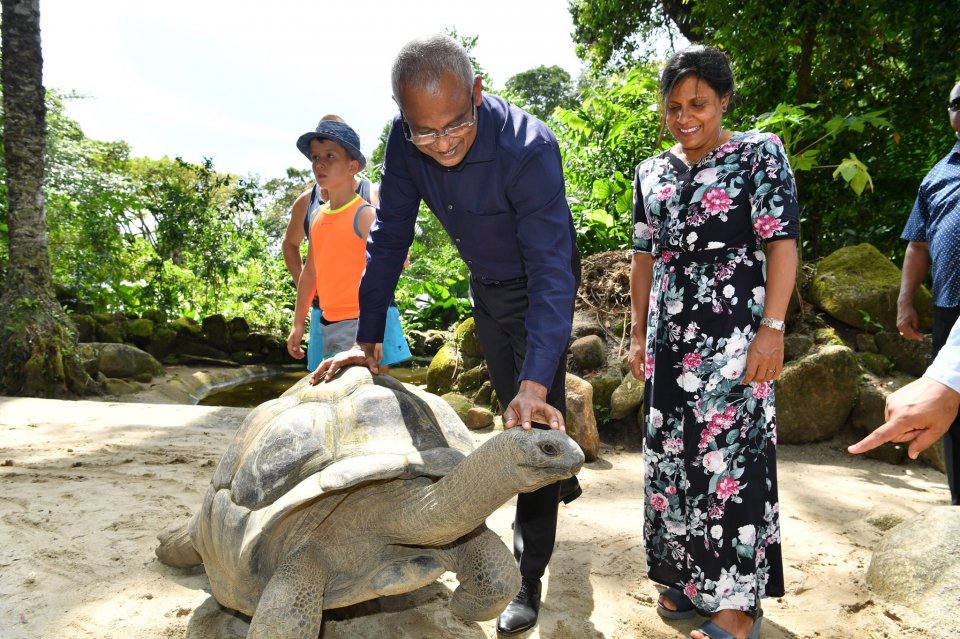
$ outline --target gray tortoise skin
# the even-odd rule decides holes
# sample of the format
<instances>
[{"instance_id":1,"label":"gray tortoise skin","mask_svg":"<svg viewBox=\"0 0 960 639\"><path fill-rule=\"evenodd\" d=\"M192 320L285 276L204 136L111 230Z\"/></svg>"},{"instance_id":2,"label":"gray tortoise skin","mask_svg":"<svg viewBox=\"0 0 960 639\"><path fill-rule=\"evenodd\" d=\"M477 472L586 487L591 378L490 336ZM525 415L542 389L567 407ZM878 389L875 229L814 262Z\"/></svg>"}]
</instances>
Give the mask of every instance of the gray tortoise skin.
<instances>
[{"instance_id":1,"label":"gray tortoise skin","mask_svg":"<svg viewBox=\"0 0 960 639\"><path fill-rule=\"evenodd\" d=\"M439 398L384 375L373 375L363 366L344 369L332 382L311 387L305 378L280 397L259 406L248 415L220 461L200 509L187 524L162 532L156 554L161 561L176 568L203 564L217 602L252 617L248 639L315 639L320 631L323 610L411 591L431 583L447 570L456 573L459 584L449 602L453 613L464 620L475 621L495 618L519 590L520 576L513 554L484 523L486 517L518 492L529 492L576 473L585 460L579 446L562 432L514 429L495 435L474 451L470 433L449 406Z\"/></svg>"}]
</instances>

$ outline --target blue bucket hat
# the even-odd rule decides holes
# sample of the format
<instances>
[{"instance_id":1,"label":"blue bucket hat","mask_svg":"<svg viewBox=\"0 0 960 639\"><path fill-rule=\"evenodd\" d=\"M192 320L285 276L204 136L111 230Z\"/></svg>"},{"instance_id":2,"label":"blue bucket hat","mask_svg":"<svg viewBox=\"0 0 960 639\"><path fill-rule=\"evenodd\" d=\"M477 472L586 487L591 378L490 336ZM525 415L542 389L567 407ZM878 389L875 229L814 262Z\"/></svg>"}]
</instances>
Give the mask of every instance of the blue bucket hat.
<instances>
[{"instance_id":1,"label":"blue bucket hat","mask_svg":"<svg viewBox=\"0 0 960 639\"><path fill-rule=\"evenodd\" d=\"M312 139L326 139L331 140L341 145L351 157L359 162L361 171L365 166L366 160L360 149L359 135L348 125L334 120L321 120L315 130L304 134L297 139L296 147L310 160L309 144Z\"/></svg>"}]
</instances>

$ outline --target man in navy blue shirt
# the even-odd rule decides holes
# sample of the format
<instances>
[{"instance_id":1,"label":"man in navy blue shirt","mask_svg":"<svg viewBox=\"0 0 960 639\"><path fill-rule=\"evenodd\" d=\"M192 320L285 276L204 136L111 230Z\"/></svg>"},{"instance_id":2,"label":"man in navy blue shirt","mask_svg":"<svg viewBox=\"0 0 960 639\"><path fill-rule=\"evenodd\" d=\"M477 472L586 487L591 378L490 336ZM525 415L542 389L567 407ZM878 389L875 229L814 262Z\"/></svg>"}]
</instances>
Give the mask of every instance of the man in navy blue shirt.
<instances>
[{"instance_id":1,"label":"man in navy blue shirt","mask_svg":"<svg viewBox=\"0 0 960 639\"><path fill-rule=\"evenodd\" d=\"M958 140L951 151L934 166L922 181L916 201L901 237L909 242L905 254L898 305L897 325L901 335L908 339L922 339L919 329L919 319L913 303L915 293L932 267L932 291L934 303L933 352L934 358L946 342L948 335L960 315L960 83L956 83L950 94L947 113ZM960 505L960 419L958 417L944 437L944 450L947 475L953 505Z\"/></svg>"},{"instance_id":2,"label":"man in navy blue shirt","mask_svg":"<svg viewBox=\"0 0 960 639\"><path fill-rule=\"evenodd\" d=\"M381 207L368 239L368 264L360 286L360 312L356 348L320 365L314 375L314 383L330 376L342 365L362 363L377 373L374 349L383 336L385 314L411 244L420 201L424 200L445 228L471 271L471 294L477 331L494 389L504 408L504 427L564 429L565 360L580 269L571 212L566 201L560 150L551 131L534 117L498 97L485 94L465 50L449 37L437 35L411 41L397 54L392 73L393 95L400 109L387 139L381 189ZM518 634L536 625L540 600L541 580L554 547L558 501L570 502L580 494L579 483L557 483L519 497L514 525L515 551L522 578L521 590L497 621L500 634Z\"/></svg>"}]
</instances>

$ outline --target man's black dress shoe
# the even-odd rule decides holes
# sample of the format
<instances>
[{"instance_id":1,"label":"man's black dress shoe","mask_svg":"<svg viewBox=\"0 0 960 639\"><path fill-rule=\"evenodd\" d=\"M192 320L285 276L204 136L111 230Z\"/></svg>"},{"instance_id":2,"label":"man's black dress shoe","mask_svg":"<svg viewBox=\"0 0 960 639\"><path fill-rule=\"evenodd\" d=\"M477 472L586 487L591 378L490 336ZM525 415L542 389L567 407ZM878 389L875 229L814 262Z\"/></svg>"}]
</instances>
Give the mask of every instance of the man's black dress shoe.
<instances>
[{"instance_id":1,"label":"man's black dress shoe","mask_svg":"<svg viewBox=\"0 0 960 639\"><path fill-rule=\"evenodd\" d=\"M540 605L541 585L540 579L522 578L520 591L501 614L498 619L497 628L498 633L505 636L511 636L519 634L534 627L537 623Z\"/></svg>"},{"instance_id":2,"label":"man's black dress shoe","mask_svg":"<svg viewBox=\"0 0 960 639\"><path fill-rule=\"evenodd\" d=\"M560 481L560 494L559 501L569 505L573 501L582 495L582 489L576 474L570 477Z\"/></svg>"}]
</instances>

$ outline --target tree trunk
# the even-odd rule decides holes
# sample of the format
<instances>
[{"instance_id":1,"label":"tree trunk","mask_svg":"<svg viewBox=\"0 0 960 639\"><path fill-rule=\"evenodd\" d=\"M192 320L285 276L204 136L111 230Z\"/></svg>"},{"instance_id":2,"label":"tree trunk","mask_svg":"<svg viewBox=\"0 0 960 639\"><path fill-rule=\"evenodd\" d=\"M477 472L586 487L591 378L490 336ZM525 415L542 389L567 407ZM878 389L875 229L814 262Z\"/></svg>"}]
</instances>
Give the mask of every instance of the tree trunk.
<instances>
[{"instance_id":1,"label":"tree trunk","mask_svg":"<svg viewBox=\"0 0 960 639\"><path fill-rule=\"evenodd\" d=\"M4 123L4 147L7 172L9 260L0 302L0 394L49 397L72 397L94 390L97 386L85 371L79 358L75 331L53 294L42 188L46 134L39 22L39 0L2 0L1 38Z\"/></svg>"}]
</instances>

